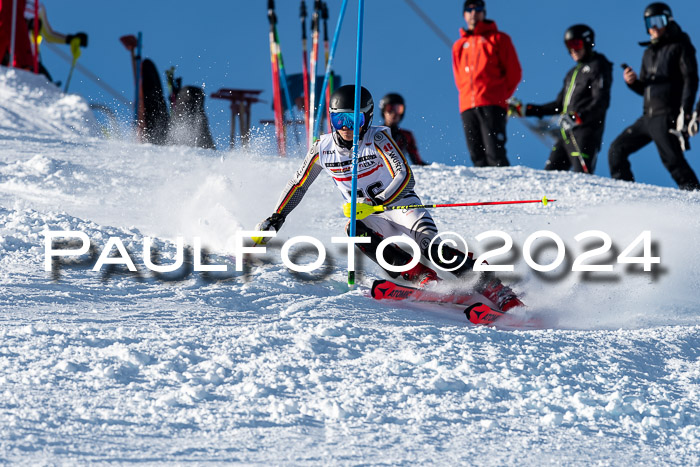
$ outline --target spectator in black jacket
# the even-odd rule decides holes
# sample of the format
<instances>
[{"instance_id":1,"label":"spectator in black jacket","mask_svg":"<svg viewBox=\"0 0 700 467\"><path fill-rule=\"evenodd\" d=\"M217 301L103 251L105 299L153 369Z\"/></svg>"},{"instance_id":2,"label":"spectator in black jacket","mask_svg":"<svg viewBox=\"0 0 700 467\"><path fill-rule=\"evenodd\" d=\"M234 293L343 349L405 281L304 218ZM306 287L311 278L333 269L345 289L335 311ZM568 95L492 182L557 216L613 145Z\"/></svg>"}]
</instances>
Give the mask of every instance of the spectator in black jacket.
<instances>
[{"instance_id":1,"label":"spectator in black jacket","mask_svg":"<svg viewBox=\"0 0 700 467\"><path fill-rule=\"evenodd\" d=\"M644 111L642 116L614 140L609 150L609 161L611 177L623 180L634 181L628 156L654 141L664 165L680 188L684 190L699 190L700 186L696 175L682 154L687 145L688 130L694 101L698 86L698 70L694 47L689 38L673 19L670 8L666 4L657 2L649 5L644 12L645 24L652 40L639 44L646 47L639 76L628 66L624 72L624 79L630 89L644 96Z\"/></svg>"},{"instance_id":2,"label":"spectator in black jacket","mask_svg":"<svg viewBox=\"0 0 700 467\"><path fill-rule=\"evenodd\" d=\"M604 55L593 50L595 43L594 31L586 25L579 24L571 27L565 32L564 41L571 56L577 63L566 75L563 87L555 101L542 105L528 104L523 108L517 100L511 101L509 109L511 114L540 117L558 114L560 132L545 165L545 170L568 170L573 167L573 171L593 174L595 169L597 154L600 149L603 135L606 113L609 106L612 80L612 65Z\"/></svg>"}]
</instances>

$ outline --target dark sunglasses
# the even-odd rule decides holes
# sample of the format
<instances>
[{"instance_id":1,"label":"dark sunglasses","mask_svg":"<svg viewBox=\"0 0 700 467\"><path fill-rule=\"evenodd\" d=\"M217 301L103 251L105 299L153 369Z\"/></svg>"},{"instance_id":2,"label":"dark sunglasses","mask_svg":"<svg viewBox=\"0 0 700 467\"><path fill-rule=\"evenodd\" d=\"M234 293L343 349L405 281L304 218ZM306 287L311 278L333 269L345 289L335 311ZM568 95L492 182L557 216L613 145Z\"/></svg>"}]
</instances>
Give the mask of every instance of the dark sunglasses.
<instances>
[{"instance_id":1,"label":"dark sunglasses","mask_svg":"<svg viewBox=\"0 0 700 467\"><path fill-rule=\"evenodd\" d=\"M472 7L468 6L464 8L465 12L470 12L468 13L475 12L483 12L485 8L484 6L474 6Z\"/></svg>"}]
</instances>

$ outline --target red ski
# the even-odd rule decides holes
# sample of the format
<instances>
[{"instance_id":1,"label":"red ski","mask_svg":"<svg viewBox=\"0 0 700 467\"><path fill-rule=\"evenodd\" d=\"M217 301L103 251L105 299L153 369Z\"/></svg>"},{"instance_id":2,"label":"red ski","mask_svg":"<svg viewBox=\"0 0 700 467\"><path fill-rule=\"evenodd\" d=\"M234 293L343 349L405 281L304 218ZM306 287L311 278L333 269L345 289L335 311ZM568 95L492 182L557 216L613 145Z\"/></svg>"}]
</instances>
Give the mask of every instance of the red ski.
<instances>
[{"instance_id":1,"label":"red ski","mask_svg":"<svg viewBox=\"0 0 700 467\"><path fill-rule=\"evenodd\" d=\"M491 325L506 313L489 306L485 302L491 303L483 295L476 293L453 292L449 293L444 293L400 285L387 280L374 280L371 291L372 297L378 300L395 300L399 301L406 300L420 302L427 302L441 304L466 305L464 312L470 322L476 325Z\"/></svg>"}]
</instances>

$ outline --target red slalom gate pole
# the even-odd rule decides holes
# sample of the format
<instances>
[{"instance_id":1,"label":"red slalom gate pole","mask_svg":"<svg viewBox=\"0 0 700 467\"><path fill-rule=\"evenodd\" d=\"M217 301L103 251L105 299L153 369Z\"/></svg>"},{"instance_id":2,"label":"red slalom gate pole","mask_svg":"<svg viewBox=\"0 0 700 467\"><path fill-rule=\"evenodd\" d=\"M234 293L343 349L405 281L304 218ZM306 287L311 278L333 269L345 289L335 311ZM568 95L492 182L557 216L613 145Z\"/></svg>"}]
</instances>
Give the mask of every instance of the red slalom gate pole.
<instances>
[{"instance_id":1,"label":"red slalom gate pole","mask_svg":"<svg viewBox=\"0 0 700 467\"><path fill-rule=\"evenodd\" d=\"M328 36L328 7L325 1L322 4L321 19L323 20L324 34L325 67L327 67L329 59L329 50L330 48ZM333 91L333 74L331 73L326 91L326 109L330 109L330 98ZM327 115L327 124L328 132L332 131L330 119L330 115Z\"/></svg>"},{"instance_id":2,"label":"red slalom gate pole","mask_svg":"<svg viewBox=\"0 0 700 467\"><path fill-rule=\"evenodd\" d=\"M271 57L272 78L273 90L273 102L275 118L275 131L279 154L282 157L286 156L286 144L284 132L284 117L282 109L279 72L277 54L278 56L278 47L275 38L275 27L277 19L274 10L274 0L268 0L268 17L270 24L270 33L269 33Z\"/></svg>"}]
</instances>

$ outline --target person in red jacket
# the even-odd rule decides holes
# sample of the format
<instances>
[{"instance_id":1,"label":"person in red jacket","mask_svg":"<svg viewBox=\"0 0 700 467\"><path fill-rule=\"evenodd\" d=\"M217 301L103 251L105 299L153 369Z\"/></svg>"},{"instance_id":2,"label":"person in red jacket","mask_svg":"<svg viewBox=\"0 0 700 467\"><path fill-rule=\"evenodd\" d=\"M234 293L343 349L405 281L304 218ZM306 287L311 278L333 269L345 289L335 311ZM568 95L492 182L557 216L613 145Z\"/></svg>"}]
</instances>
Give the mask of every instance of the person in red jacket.
<instances>
[{"instance_id":1,"label":"person in red jacket","mask_svg":"<svg viewBox=\"0 0 700 467\"><path fill-rule=\"evenodd\" d=\"M16 4L15 19L15 23L14 66L26 69L30 69L33 65L33 57L29 40L29 35L27 24L24 19L24 13L26 6L26 0L18 0ZM0 61L9 63L10 50L11 46L13 29L12 25L13 9L13 0L0 0Z\"/></svg>"},{"instance_id":2,"label":"person in red jacket","mask_svg":"<svg viewBox=\"0 0 700 467\"><path fill-rule=\"evenodd\" d=\"M464 17L468 30L460 29L461 36L452 46L452 57L454 77L459 93L459 105L467 144L474 166L510 166L505 149L506 137L507 100L514 93L522 77L522 71L515 49L509 36L498 30L495 22L486 19L485 1L481 0L466 0L464 4Z\"/></svg>"}]
</instances>

